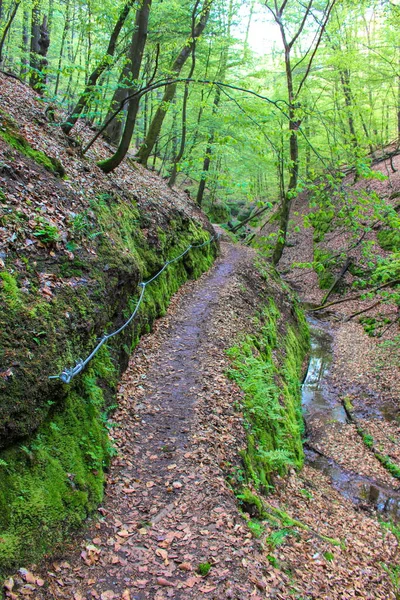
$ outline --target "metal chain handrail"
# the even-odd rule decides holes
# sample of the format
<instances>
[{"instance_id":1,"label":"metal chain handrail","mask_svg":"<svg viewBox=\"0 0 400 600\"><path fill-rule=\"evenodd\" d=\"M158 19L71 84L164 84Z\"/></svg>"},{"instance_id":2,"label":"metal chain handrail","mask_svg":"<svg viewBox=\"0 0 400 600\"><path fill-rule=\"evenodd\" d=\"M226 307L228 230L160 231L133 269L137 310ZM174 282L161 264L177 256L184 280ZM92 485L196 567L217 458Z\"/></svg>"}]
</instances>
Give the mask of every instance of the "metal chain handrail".
<instances>
[{"instance_id":1,"label":"metal chain handrail","mask_svg":"<svg viewBox=\"0 0 400 600\"><path fill-rule=\"evenodd\" d=\"M159 277L164 270L171 264L178 261L189 252L192 248L201 248L212 243L215 240L219 239L220 234L218 233L205 242L197 245L191 244L178 256L166 262L159 272L150 279L144 282L138 284L141 289L141 291L138 302L133 312L125 323L115 331L109 334L104 334L97 345L85 360L79 359L74 367L64 369L59 375L51 376L48 379L58 379L67 384L69 384L73 378L81 372L97 353L106 341L123 331L132 321L135 317L143 300L146 288L149 284Z\"/></svg>"}]
</instances>

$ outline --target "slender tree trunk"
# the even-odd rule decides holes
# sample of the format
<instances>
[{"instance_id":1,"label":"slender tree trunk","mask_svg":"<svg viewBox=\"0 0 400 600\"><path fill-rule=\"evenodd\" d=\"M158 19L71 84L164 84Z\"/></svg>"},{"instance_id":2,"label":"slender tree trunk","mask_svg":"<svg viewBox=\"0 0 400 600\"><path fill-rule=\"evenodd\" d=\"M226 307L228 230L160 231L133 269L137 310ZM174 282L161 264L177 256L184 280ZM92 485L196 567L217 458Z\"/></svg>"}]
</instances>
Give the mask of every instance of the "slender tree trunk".
<instances>
[{"instance_id":1,"label":"slender tree trunk","mask_svg":"<svg viewBox=\"0 0 400 600\"><path fill-rule=\"evenodd\" d=\"M172 188L175 183L178 171L178 167L181 160L182 160L185 149L187 130L187 106L189 94L189 84L188 81L185 85L182 107L182 114L181 137L180 147L178 153L174 152L174 157L171 175L168 184ZM192 56L191 67L188 75L188 79L192 78L195 69L196 61L195 54L196 46L194 42L192 49ZM195 17L193 13L192 20L192 38L194 35L195 21Z\"/></svg>"},{"instance_id":2,"label":"slender tree trunk","mask_svg":"<svg viewBox=\"0 0 400 600\"><path fill-rule=\"evenodd\" d=\"M61 72L63 56L65 44L67 37L70 24L70 0L66 0L66 9L64 25L61 41L60 52L58 62L58 64L55 87L54 94L57 97L60 81Z\"/></svg>"},{"instance_id":3,"label":"slender tree trunk","mask_svg":"<svg viewBox=\"0 0 400 600\"><path fill-rule=\"evenodd\" d=\"M11 27L13 21L16 15L18 8L20 4L20 0L18 0L14 5L10 13L10 15L2 34L0 38L0 65L2 64L3 56L3 50L6 37Z\"/></svg>"},{"instance_id":4,"label":"slender tree trunk","mask_svg":"<svg viewBox=\"0 0 400 600\"><path fill-rule=\"evenodd\" d=\"M245 38L243 46L243 60L245 61L248 59L249 55L249 45L248 41L249 39L250 29L254 13L255 5L255 0L252 0L250 8L249 18L247 24Z\"/></svg>"},{"instance_id":5,"label":"slender tree trunk","mask_svg":"<svg viewBox=\"0 0 400 600\"><path fill-rule=\"evenodd\" d=\"M162 127L170 103L174 97L176 92L177 84L171 84L166 86L161 104L158 108L150 126L145 140L137 154L137 159L141 164L146 165L149 157L153 149ZM212 0L205 0L202 9L200 18L194 29L191 37L184 46L175 60L171 69L172 73L172 77L178 77L187 59L191 54L193 46L204 30L206 26L211 8Z\"/></svg>"},{"instance_id":6,"label":"slender tree trunk","mask_svg":"<svg viewBox=\"0 0 400 600\"><path fill-rule=\"evenodd\" d=\"M21 48L22 52L20 74L21 78L25 81L28 72L29 64L28 56L29 46L29 13L27 9L24 9L23 14L22 40L22 44Z\"/></svg>"},{"instance_id":7,"label":"slender tree trunk","mask_svg":"<svg viewBox=\"0 0 400 600\"><path fill-rule=\"evenodd\" d=\"M47 27L49 35L50 36L53 23L54 11L54 0L49 0L48 19Z\"/></svg>"},{"instance_id":8,"label":"slender tree trunk","mask_svg":"<svg viewBox=\"0 0 400 600\"><path fill-rule=\"evenodd\" d=\"M75 36L76 18L76 4L74 1L72 4L71 33L69 38L67 47L68 49L67 53L68 59L70 65L74 64L74 54L73 52ZM71 68L65 92L62 101L63 104L66 103L70 106L69 99L71 96L71 91L73 80L74 70ZM78 47L79 45L79 39L78 41Z\"/></svg>"},{"instance_id":9,"label":"slender tree trunk","mask_svg":"<svg viewBox=\"0 0 400 600\"><path fill-rule=\"evenodd\" d=\"M95 69L91 74L88 80L84 91L71 113L68 115L67 119L62 125L62 130L68 135L78 119L89 103L94 91L96 85L99 78L102 74L110 65L110 60L114 55L118 38L121 30L128 16L130 10L135 0L128 0L121 11L120 15L111 35L106 53L103 58Z\"/></svg>"},{"instance_id":10,"label":"slender tree trunk","mask_svg":"<svg viewBox=\"0 0 400 600\"><path fill-rule=\"evenodd\" d=\"M131 66L131 75L134 87L128 92L133 93L137 87L134 83L139 79L145 44L146 44L148 29L148 23L152 0L142 0L141 6L137 12L135 22L135 29L131 46L131 54L130 58ZM113 156L106 160L99 163L100 168L107 173L115 169L122 161L128 151L132 138L139 106L140 98L135 96L129 102L126 120L120 143L116 152Z\"/></svg>"},{"instance_id":11,"label":"slender tree trunk","mask_svg":"<svg viewBox=\"0 0 400 600\"><path fill-rule=\"evenodd\" d=\"M197 192L196 201L199 207L201 207L203 202L204 194L206 186L208 174L210 167L214 141L214 132L212 131L209 137L205 154L203 162L203 166L201 178L198 190ZM214 99L212 113L214 117L218 110L219 102L220 104L221 91L219 87L217 87Z\"/></svg>"},{"instance_id":12,"label":"slender tree trunk","mask_svg":"<svg viewBox=\"0 0 400 600\"><path fill-rule=\"evenodd\" d=\"M291 204L296 192L298 182L299 160L299 152L297 132L299 124L296 120L296 112L293 103L293 97L292 74L290 68L290 76L288 81L289 99L289 129L290 133L289 150L290 163L289 176L289 182L287 190L283 195L280 212L278 237L275 246L272 259L274 266L278 263L282 255L286 242L290 214Z\"/></svg>"},{"instance_id":13,"label":"slender tree trunk","mask_svg":"<svg viewBox=\"0 0 400 600\"><path fill-rule=\"evenodd\" d=\"M398 75L397 78L397 135L399 141L400 139L400 75ZM400 73L400 57L398 63L399 71ZM399 46L398 51L400 48Z\"/></svg>"},{"instance_id":14,"label":"slender tree trunk","mask_svg":"<svg viewBox=\"0 0 400 600\"><path fill-rule=\"evenodd\" d=\"M201 207L202 205L209 171L211 162L214 140L214 131L212 130L209 137L203 162L203 167L196 199L197 204ZM233 1L230 0L228 14L226 37L223 49L221 55L221 62L218 75L218 79L222 82L225 80L227 68L232 16L233 16ZM218 110L221 97L221 91L219 87L217 87L215 93L213 104L212 114L214 118Z\"/></svg>"},{"instance_id":15,"label":"slender tree trunk","mask_svg":"<svg viewBox=\"0 0 400 600\"><path fill-rule=\"evenodd\" d=\"M204 88L201 89L200 105L196 122L196 129L192 138L190 146L188 151L188 155L190 156L197 143L197 141L199 134L200 125L202 118L205 104L204 100L205 94ZM208 72L211 55L212 45L210 42L209 46L206 64L205 73L205 79L209 78L208 77ZM207 102L212 92L211 88L208 93Z\"/></svg>"},{"instance_id":16,"label":"slender tree trunk","mask_svg":"<svg viewBox=\"0 0 400 600\"><path fill-rule=\"evenodd\" d=\"M35 90L37 84L40 80L39 75L40 62L39 55L40 26L41 16L41 0L34 0L32 5L31 20L31 32L30 55L30 67L31 71L30 80L30 86Z\"/></svg>"},{"instance_id":17,"label":"slender tree trunk","mask_svg":"<svg viewBox=\"0 0 400 600\"><path fill-rule=\"evenodd\" d=\"M272 14L279 28L284 49L286 80L288 99L289 139L289 180L288 187L282 198L279 219L279 229L277 239L273 253L272 259L274 266L278 263L282 255L286 242L292 200L296 195L299 167L299 155L298 132L301 122L297 112L300 107L298 100L301 91L307 79L309 74L332 10L337 0L327 0L324 9L323 17L319 25L319 30L316 35L312 50L308 50L309 58L300 81L294 89L293 72L291 61L291 52L295 43L302 33L313 8L314 0L308 0L308 4L302 5L304 12L300 22L290 41L287 38L287 32L284 25L284 12L288 2L284 0L279 9L277 0L275 0L272 7L267 0L266 5Z\"/></svg>"},{"instance_id":18,"label":"slender tree trunk","mask_svg":"<svg viewBox=\"0 0 400 600\"><path fill-rule=\"evenodd\" d=\"M87 0L88 17L87 40L87 50L85 68L85 80L89 82L90 72L90 67L92 51L92 33L91 29L92 23L92 16L91 1Z\"/></svg>"},{"instance_id":19,"label":"slender tree trunk","mask_svg":"<svg viewBox=\"0 0 400 600\"><path fill-rule=\"evenodd\" d=\"M340 70L340 77L342 85L347 115L349 129L350 135L350 141L353 147L356 148L358 147L357 135L355 129L353 113L353 104L351 91L350 84L350 72L347 70Z\"/></svg>"},{"instance_id":20,"label":"slender tree trunk","mask_svg":"<svg viewBox=\"0 0 400 600\"><path fill-rule=\"evenodd\" d=\"M35 83L33 87L37 91L42 94L46 85L47 78L46 73L48 63L47 58L47 54L50 43L50 40L47 23L47 17L43 16L42 23L40 27L40 34L38 44L38 52L37 57L38 71Z\"/></svg>"},{"instance_id":21,"label":"slender tree trunk","mask_svg":"<svg viewBox=\"0 0 400 600\"><path fill-rule=\"evenodd\" d=\"M117 88L114 93L105 121L107 122L111 116L126 98L129 94L129 89L131 86L132 72L131 61L128 57L128 59L124 66L119 79ZM116 146L119 144L123 130L127 111L125 109L116 117L112 120L105 130L103 135L110 143Z\"/></svg>"}]
</instances>

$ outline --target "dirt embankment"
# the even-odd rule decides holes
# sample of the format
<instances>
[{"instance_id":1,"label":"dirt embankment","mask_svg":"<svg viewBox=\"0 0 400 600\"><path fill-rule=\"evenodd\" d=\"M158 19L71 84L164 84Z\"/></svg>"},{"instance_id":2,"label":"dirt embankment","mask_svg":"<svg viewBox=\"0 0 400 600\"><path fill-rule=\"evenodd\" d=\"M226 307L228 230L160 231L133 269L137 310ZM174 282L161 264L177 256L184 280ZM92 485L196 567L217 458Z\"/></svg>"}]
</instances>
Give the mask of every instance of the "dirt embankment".
<instances>
[{"instance_id":1,"label":"dirt embankment","mask_svg":"<svg viewBox=\"0 0 400 600\"><path fill-rule=\"evenodd\" d=\"M188 279L197 277L211 265L218 251L215 243L191 251L162 274L155 284L149 285L138 318L118 336L105 344L83 374L68 386L49 378L87 357L103 334L118 329L133 310L139 295L138 282L151 278L169 260L180 254L191 244L201 244L214 234L206 217L185 194L170 190L160 178L142 168L124 163L115 175L105 176L94 163L95 152L101 158L110 151L100 141L89 158L80 156L78 143L63 135L56 123L46 118L46 105L27 87L0 74L0 447L0 569L25 556L40 555L60 540L61 532L81 522L102 499L104 475L112 453L105 425L108 410L115 405L116 386L140 335L149 331L154 318L165 312L172 294ZM93 133L88 128L76 134L78 139Z\"/></svg>"}]
</instances>

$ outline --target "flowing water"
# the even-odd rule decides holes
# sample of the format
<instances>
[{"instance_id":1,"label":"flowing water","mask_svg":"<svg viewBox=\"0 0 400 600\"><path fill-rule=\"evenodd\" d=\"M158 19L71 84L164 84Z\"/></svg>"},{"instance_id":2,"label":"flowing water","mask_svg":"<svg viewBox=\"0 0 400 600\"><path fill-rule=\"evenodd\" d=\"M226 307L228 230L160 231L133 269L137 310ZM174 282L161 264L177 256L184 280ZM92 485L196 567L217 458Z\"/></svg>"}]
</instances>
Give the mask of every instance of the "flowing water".
<instances>
[{"instance_id":1,"label":"flowing water","mask_svg":"<svg viewBox=\"0 0 400 600\"><path fill-rule=\"evenodd\" d=\"M340 401L333 385L328 379L333 353L333 339L328 323L320 321L314 318L309 318L309 322L311 334L311 354L307 373L302 388L302 404L307 433L318 440L318 436L322 435L318 425L336 423L340 426L344 426L348 422L346 413ZM393 519L400 520L400 494L381 484L373 479L345 469L333 460L314 451L306 448L305 453L308 464L322 472L330 478L333 486L344 496L359 505L369 506Z\"/></svg>"}]
</instances>

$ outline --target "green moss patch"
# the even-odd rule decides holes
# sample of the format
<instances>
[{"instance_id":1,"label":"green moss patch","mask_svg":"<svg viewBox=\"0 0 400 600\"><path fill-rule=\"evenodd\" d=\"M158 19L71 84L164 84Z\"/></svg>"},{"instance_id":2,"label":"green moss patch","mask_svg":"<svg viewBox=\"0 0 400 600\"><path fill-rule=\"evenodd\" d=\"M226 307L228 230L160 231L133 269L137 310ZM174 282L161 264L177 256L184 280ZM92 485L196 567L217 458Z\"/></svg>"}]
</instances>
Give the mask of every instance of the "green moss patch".
<instances>
[{"instance_id":1,"label":"green moss patch","mask_svg":"<svg viewBox=\"0 0 400 600\"><path fill-rule=\"evenodd\" d=\"M96 377L97 367L93 366L82 383L80 392L73 390L67 397L63 405L57 408L40 428L36 434L23 444L4 451L1 455L0 468L0 571L11 567L19 561L33 560L55 546L67 532L76 528L101 501L103 494L104 470L109 461L111 450L106 431L101 420L101 406L99 400L102 394L101 388L87 383L89 377Z\"/></svg>"},{"instance_id":2,"label":"green moss patch","mask_svg":"<svg viewBox=\"0 0 400 600\"><path fill-rule=\"evenodd\" d=\"M61 163L58 159L49 156L41 151L34 149L22 135L18 131L17 126L4 112L0 112L0 137L13 148L43 167L55 175L62 177L65 177L65 170Z\"/></svg>"}]
</instances>

